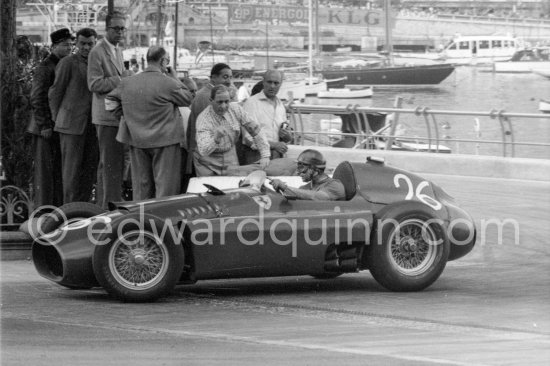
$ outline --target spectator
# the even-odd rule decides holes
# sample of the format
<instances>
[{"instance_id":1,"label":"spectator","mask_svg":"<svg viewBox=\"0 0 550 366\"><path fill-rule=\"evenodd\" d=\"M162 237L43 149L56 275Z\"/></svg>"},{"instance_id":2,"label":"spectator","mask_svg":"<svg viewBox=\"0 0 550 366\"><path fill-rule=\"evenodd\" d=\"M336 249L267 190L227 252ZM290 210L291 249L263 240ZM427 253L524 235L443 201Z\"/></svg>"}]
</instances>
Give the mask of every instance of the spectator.
<instances>
[{"instance_id":1,"label":"spectator","mask_svg":"<svg viewBox=\"0 0 550 366\"><path fill-rule=\"evenodd\" d=\"M169 56L164 48L157 46L151 46L146 55L148 66L142 73L123 80L120 85L107 96L108 101L113 99L121 103L123 117L117 140L130 146L131 168L133 188L133 199L138 200L175 195L180 191L181 144L184 139L183 121L178 107L190 105L192 96L188 89L177 78L176 71L168 68L170 61Z\"/></svg>"},{"instance_id":2,"label":"spectator","mask_svg":"<svg viewBox=\"0 0 550 366\"><path fill-rule=\"evenodd\" d=\"M277 95L283 82L283 73L277 70L268 70L263 77L263 90L247 99L243 106L244 110L256 121L260 124L261 128L269 143L271 152L271 159L283 157L287 150L287 145L292 139L289 129L281 128L283 123L287 122L286 108ZM243 163L248 164L259 159L259 153L251 149L252 141L249 135L245 134L245 140L243 146Z\"/></svg>"},{"instance_id":3,"label":"spectator","mask_svg":"<svg viewBox=\"0 0 550 366\"><path fill-rule=\"evenodd\" d=\"M133 58L130 61L130 65L131 71L135 74L139 73L140 71L139 65L137 61L137 59Z\"/></svg>"},{"instance_id":4,"label":"spectator","mask_svg":"<svg viewBox=\"0 0 550 366\"><path fill-rule=\"evenodd\" d=\"M124 69L122 52L118 44L124 39L125 25L126 20L123 14L116 12L107 16L106 23L106 34L90 52L88 64L88 88L93 92L92 113L92 121L96 126L99 149L100 160L98 164L97 203L106 209L109 201L122 201L122 186L124 163L124 146L115 139L119 128L119 120L105 109L105 96L119 85L123 77L131 75L131 71Z\"/></svg>"},{"instance_id":5,"label":"spectator","mask_svg":"<svg viewBox=\"0 0 550 366\"><path fill-rule=\"evenodd\" d=\"M62 163L63 199L64 203L79 201L89 201L96 178L98 159L98 145L94 127L91 122L92 94L87 87L87 67L89 53L96 43L97 33L92 28L83 28L77 32L76 37L77 52L61 60L56 69L55 81L49 91L49 105L55 125L54 131L59 133Z\"/></svg>"},{"instance_id":6,"label":"spectator","mask_svg":"<svg viewBox=\"0 0 550 366\"><path fill-rule=\"evenodd\" d=\"M214 87L218 85L223 85L229 88L232 84L232 71L229 65L222 63L218 63L213 66L211 70L209 83L208 83L198 91L191 105L191 111L187 128L187 160L185 166L185 173L190 177L195 176L193 161L194 161L194 153L196 149L196 122L198 117L204 109L208 107L211 101L211 92Z\"/></svg>"},{"instance_id":7,"label":"spectator","mask_svg":"<svg viewBox=\"0 0 550 366\"><path fill-rule=\"evenodd\" d=\"M197 120L197 149L194 153L194 160L197 176L230 175L232 170L238 169L239 163L237 156L236 143L240 139L243 127L251 135L261 155L260 163L253 169L263 169L269 164L269 145L258 124L252 120L239 104L231 102L229 90L225 85L216 85L211 92L211 104L199 116Z\"/></svg>"},{"instance_id":8,"label":"spectator","mask_svg":"<svg viewBox=\"0 0 550 366\"><path fill-rule=\"evenodd\" d=\"M50 33L52 45L51 53L37 66L33 79L30 99L32 110L32 116L27 131L33 135L34 174L33 183L35 206L51 205L60 206L63 201L63 195L61 173L61 154L58 133L53 131L54 123L49 107L48 90L54 83L56 66L62 58L68 56L71 52L74 38L67 27Z\"/></svg>"}]
</instances>

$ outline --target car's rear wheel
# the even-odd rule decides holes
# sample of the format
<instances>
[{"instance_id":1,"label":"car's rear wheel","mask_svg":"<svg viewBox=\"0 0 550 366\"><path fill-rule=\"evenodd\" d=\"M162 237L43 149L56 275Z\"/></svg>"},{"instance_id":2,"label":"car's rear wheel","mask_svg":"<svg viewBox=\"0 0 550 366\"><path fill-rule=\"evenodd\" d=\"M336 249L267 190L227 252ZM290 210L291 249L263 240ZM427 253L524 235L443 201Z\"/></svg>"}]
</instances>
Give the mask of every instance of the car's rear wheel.
<instances>
[{"instance_id":1,"label":"car's rear wheel","mask_svg":"<svg viewBox=\"0 0 550 366\"><path fill-rule=\"evenodd\" d=\"M153 301L167 294L175 287L183 268L184 259L182 245L176 245L171 237L167 236L161 238L157 233L163 231L153 229L154 223L146 219L141 223L133 218L126 217L126 222L121 233L117 236L110 238L107 244L98 246L95 250L93 258L94 272L99 283L114 297L127 302L144 302ZM118 232L118 224L113 224L113 233Z\"/></svg>"},{"instance_id":2,"label":"car's rear wheel","mask_svg":"<svg viewBox=\"0 0 550 366\"><path fill-rule=\"evenodd\" d=\"M375 279L383 286L392 291L419 291L431 285L441 274L445 267L450 249L450 245L442 222L432 209L423 204L415 202L402 203L389 206L382 212L382 216L377 220L369 255L369 269Z\"/></svg>"}]
</instances>

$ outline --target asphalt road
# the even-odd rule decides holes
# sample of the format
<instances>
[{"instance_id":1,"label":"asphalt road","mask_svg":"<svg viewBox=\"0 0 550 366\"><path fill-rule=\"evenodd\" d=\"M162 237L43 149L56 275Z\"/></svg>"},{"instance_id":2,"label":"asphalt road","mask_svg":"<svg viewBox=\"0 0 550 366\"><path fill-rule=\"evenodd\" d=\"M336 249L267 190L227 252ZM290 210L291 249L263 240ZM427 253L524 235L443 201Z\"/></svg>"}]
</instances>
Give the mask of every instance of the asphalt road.
<instances>
[{"instance_id":1,"label":"asphalt road","mask_svg":"<svg viewBox=\"0 0 550 366\"><path fill-rule=\"evenodd\" d=\"M1 262L2 303L1 308L1 365L335 365L550 365L550 183L427 175L432 180L439 183L473 215L480 234L476 248L466 257L449 264L437 282L425 291L414 293L394 293L383 290L367 272L345 275L333 280L317 280L306 277L205 281L195 285L178 287L172 296L152 304L126 304L111 300L103 290L82 291L64 289L38 276L30 261ZM508 220L500 239L494 225L483 231L483 225L492 219Z\"/></svg>"}]
</instances>

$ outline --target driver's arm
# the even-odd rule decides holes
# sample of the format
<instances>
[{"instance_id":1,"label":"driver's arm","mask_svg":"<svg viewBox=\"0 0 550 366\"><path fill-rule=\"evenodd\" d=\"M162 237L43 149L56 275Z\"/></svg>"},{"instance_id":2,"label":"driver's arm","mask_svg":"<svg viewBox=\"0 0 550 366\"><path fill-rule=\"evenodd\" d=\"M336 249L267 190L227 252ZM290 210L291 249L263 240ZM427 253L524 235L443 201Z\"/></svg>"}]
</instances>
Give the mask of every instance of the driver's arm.
<instances>
[{"instance_id":1,"label":"driver's arm","mask_svg":"<svg viewBox=\"0 0 550 366\"><path fill-rule=\"evenodd\" d=\"M285 195L293 198L307 200L312 200L317 201L322 200L326 201L327 200L332 200L330 196L327 192L321 190L319 191L315 191L297 188L291 187L287 187L283 191Z\"/></svg>"},{"instance_id":2,"label":"driver's arm","mask_svg":"<svg viewBox=\"0 0 550 366\"><path fill-rule=\"evenodd\" d=\"M286 197L295 199L312 200L333 200L329 194L325 190L314 191L306 189L302 189L298 188L290 187L284 182L278 179L272 179L271 183L275 190L282 193Z\"/></svg>"}]
</instances>

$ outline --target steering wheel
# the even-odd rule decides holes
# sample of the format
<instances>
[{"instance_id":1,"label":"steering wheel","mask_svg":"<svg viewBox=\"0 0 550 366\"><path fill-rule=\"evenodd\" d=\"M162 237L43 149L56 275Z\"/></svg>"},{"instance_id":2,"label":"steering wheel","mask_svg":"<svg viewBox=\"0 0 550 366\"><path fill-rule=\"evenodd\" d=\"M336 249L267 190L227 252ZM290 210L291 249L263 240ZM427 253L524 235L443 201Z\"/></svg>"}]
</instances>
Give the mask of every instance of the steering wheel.
<instances>
[{"instance_id":1,"label":"steering wheel","mask_svg":"<svg viewBox=\"0 0 550 366\"><path fill-rule=\"evenodd\" d=\"M285 194L283 190L279 189L275 189L275 193L276 192L283 196L285 199L290 200L296 200L297 198L296 196L292 196ZM270 180L270 185L271 183L271 178L268 177L268 180Z\"/></svg>"},{"instance_id":2,"label":"steering wheel","mask_svg":"<svg viewBox=\"0 0 550 366\"><path fill-rule=\"evenodd\" d=\"M214 195L225 195L225 192L224 192L218 188L212 185L205 183L202 184L208 189L208 193L210 193Z\"/></svg>"}]
</instances>

